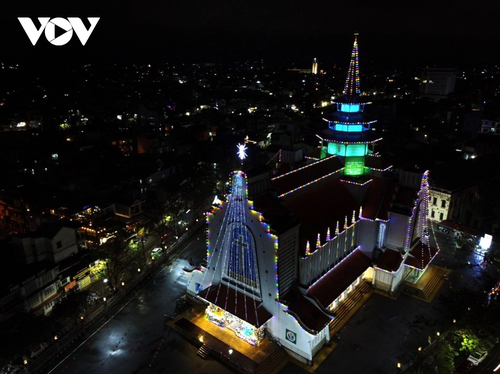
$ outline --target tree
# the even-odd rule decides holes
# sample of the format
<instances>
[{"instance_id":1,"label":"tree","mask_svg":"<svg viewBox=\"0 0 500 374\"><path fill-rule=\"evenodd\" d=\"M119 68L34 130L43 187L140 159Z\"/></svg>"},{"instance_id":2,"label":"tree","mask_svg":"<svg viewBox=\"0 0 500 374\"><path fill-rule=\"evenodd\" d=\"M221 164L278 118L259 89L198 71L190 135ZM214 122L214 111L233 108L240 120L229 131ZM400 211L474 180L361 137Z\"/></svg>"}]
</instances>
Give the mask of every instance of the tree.
<instances>
[{"instance_id":1,"label":"tree","mask_svg":"<svg viewBox=\"0 0 500 374\"><path fill-rule=\"evenodd\" d=\"M72 292L64 298L60 302L56 304L49 317L54 321L60 321L66 319L72 319L76 325L79 319L83 314L89 303L89 290L81 290L83 291Z\"/></svg>"},{"instance_id":2,"label":"tree","mask_svg":"<svg viewBox=\"0 0 500 374\"><path fill-rule=\"evenodd\" d=\"M98 272L98 276L108 278L110 281L110 287L115 287L126 272L138 259L138 252L125 243L124 244L123 235L119 230L116 237L106 241L99 249L95 256L105 263L102 270Z\"/></svg>"},{"instance_id":3,"label":"tree","mask_svg":"<svg viewBox=\"0 0 500 374\"><path fill-rule=\"evenodd\" d=\"M436 364L439 374L449 374L453 373L455 365L454 366L455 353L452 347L446 340L442 340L437 346L435 350L433 350Z\"/></svg>"}]
</instances>

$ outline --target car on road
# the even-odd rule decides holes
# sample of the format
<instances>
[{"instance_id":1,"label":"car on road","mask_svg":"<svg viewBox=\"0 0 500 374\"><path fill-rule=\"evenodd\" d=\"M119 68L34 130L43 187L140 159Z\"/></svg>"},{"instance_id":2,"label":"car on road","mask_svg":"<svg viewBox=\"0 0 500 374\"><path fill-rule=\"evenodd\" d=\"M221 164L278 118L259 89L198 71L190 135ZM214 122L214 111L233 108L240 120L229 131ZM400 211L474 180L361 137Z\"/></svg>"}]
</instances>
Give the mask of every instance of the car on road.
<instances>
[{"instance_id":1,"label":"car on road","mask_svg":"<svg viewBox=\"0 0 500 374\"><path fill-rule=\"evenodd\" d=\"M476 351L472 353L471 353L467 359L469 361L473 363L475 365L473 366L478 366L486 357L488 354L488 352L486 351Z\"/></svg>"},{"instance_id":2,"label":"car on road","mask_svg":"<svg viewBox=\"0 0 500 374\"><path fill-rule=\"evenodd\" d=\"M151 257L154 258L160 257L163 251L163 249L159 247L158 248L154 248L151 252Z\"/></svg>"},{"instance_id":3,"label":"car on road","mask_svg":"<svg viewBox=\"0 0 500 374\"><path fill-rule=\"evenodd\" d=\"M470 373L475 366L472 362L467 359L462 360L460 363L455 369L454 374L466 374Z\"/></svg>"}]
</instances>

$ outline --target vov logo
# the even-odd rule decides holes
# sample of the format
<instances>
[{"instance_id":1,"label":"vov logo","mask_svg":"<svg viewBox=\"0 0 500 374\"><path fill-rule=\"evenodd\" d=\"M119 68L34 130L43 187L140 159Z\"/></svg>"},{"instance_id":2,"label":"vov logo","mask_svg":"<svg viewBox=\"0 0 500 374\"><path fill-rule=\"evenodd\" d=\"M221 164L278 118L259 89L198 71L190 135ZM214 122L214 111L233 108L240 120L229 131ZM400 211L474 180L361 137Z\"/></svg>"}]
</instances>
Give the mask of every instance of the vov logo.
<instances>
[{"instance_id":1,"label":"vov logo","mask_svg":"<svg viewBox=\"0 0 500 374\"><path fill-rule=\"evenodd\" d=\"M98 17L89 17L87 18L90 24L89 30L87 29L81 19L76 17L70 17L64 18L58 17L54 18L46 17L38 17L41 26L37 29L30 17L18 17L18 19L34 47L44 30L46 39L53 45L58 46L62 46L68 43L71 39L74 31L82 44L85 45L98 22L100 18ZM62 29L63 33L56 37L56 27Z\"/></svg>"}]
</instances>

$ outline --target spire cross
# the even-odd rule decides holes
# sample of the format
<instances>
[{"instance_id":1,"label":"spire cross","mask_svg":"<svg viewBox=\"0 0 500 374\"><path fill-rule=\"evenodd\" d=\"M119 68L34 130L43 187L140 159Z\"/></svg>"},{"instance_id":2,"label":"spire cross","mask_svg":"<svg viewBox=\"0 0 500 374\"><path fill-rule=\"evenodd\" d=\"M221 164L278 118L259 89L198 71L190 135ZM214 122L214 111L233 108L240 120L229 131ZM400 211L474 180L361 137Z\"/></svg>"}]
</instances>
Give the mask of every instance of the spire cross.
<instances>
[{"instance_id":1,"label":"spire cross","mask_svg":"<svg viewBox=\"0 0 500 374\"><path fill-rule=\"evenodd\" d=\"M360 34L356 32L354 35L354 41L352 50L350 63L343 93L346 97L351 98L355 96L360 94L359 79L358 49L357 36Z\"/></svg>"}]
</instances>

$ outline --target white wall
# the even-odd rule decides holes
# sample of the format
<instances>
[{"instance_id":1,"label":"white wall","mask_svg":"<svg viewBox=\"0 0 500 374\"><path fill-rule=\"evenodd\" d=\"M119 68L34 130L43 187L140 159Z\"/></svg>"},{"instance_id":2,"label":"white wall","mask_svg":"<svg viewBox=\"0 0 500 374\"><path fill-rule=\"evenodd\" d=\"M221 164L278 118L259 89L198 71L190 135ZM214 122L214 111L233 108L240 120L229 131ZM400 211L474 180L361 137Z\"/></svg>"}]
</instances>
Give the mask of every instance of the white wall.
<instances>
[{"instance_id":1,"label":"white wall","mask_svg":"<svg viewBox=\"0 0 500 374\"><path fill-rule=\"evenodd\" d=\"M76 234L76 230L71 228L63 227L53 238L51 242L51 251L49 255L53 262L57 263L65 259L78 252L77 239ZM61 241L61 247L57 249L57 243Z\"/></svg>"},{"instance_id":2,"label":"white wall","mask_svg":"<svg viewBox=\"0 0 500 374\"><path fill-rule=\"evenodd\" d=\"M377 222L366 220L361 220L358 224L357 231L358 229L358 238L360 250L370 258L372 258L372 253L377 243L378 231L379 222Z\"/></svg>"},{"instance_id":3,"label":"white wall","mask_svg":"<svg viewBox=\"0 0 500 374\"><path fill-rule=\"evenodd\" d=\"M394 276L392 274L388 273L385 271L375 268L375 275L373 283L374 287L388 292L392 290L392 284Z\"/></svg>"},{"instance_id":4,"label":"white wall","mask_svg":"<svg viewBox=\"0 0 500 374\"><path fill-rule=\"evenodd\" d=\"M259 292L261 296L264 307L273 315L275 311L276 287L275 249L274 246L275 241L267 231L266 225L260 222L258 213L250 209L250 204L247 203L248 209L245 210L247 227L253 236L257 259L257 264L259 272ZM201 284L201 289L205 289L211 285L220 283L228 258L227 250L228 246L223 245L225 242L223 238L230 223L224 220L224 216L227 209L227 204L224 204L222 208L209 217L209 231L210 235L209 244L211 257L208 264L208 268L202 274L198 272L193 272L192 277L188 284L188 291L191 295L195 293L196 283Z\"/></svg>"},{"instance_id":5,"label":"white wall","mask_svg":"<svg viewBox=\"0 0 500 374\"><path fill-rule=\"evenodd\" d=\"M357 245L357 240L359 233L359 220L355 224L344 231L340 232L338 236L335 236L335 228L331 229L331 240L323 245L321 248L316 250L316 243L310 243L310 249L311 255L299 259L300 273L300 283L307 287L314 282L321 273L328 270L341 259L350 254Z\"/></svg>"}]
</instances>

